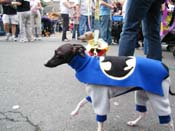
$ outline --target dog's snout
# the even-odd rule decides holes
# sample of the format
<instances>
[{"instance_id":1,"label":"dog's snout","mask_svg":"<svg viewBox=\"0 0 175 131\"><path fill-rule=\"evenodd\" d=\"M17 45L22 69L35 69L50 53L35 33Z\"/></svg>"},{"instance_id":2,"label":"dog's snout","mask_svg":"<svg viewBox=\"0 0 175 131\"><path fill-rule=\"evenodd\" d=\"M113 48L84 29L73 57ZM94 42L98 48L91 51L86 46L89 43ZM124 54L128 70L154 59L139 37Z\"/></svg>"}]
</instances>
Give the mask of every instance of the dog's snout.
<instances>
[{"instance_id":1,"label":"dog's snout","mask_svg":"<svg viewBox=\"0 0 175 131\"><path fill-rule=\"evenodd\" d=\"M45 62L44 66L49 67L47 62L46 64Z\"/></svg>"},{"instance_id":2,"label":"dog's snout","mask_svg":"<svg viewBox=\"0 0 175 131\"><path fill-rule=\"evenodd\" d=\"M45 67L51 67L51 63L50 65L48 61L47 63L44 64Z\"/></svg>"}]
</instances>

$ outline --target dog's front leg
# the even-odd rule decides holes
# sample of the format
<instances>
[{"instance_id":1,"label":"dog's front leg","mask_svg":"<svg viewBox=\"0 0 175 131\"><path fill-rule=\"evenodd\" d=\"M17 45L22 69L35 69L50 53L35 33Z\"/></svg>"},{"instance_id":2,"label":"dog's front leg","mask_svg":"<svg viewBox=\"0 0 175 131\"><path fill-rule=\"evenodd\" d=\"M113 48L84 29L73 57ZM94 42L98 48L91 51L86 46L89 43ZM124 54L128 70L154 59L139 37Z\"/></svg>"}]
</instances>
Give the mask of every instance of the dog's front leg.
<instances>
[{"instance_id":1,"label":"dog's front leg","mask_svg":"<svg viewBox=\"0 0 175 131\"><path fill-rule=\"evenodd\" d=\"M79 115L78 114L81 108L82 107L87 103L88 103L87 99L85 98L81 100L78 104L76 108L71 112L71 116Z\"/></svg>"},{"instance_id":2,"label":"dog's front leg","mask_svg":"<svg viewBox=\"0 0 175 131\"><path fill-rule=\"evenodd\" d=\"M128 127L129 126L133 126L137 125L138 122L144 118L145 118L146 112L142 113L140 113L138 118L136 120L127 122Z\"/></svg>"},{"instance_id":3,"label":"dog's front leg","mask_svg":"<svg viewBox=\"0 0 175 131\"><path fill-rule=\"evenodd\" d=\"M97 131L104 131L103 126L103 122L98 122L98 127Z\"/></svg>"},{"instance_id":4,"label":"dog's front leg","mask_svg":"<svg viewBox=\"0 0 175 131\"><path fill-rule=\"evenodd\" d=\"M171 121L168 125L170 131L175 131L173 120L171 120Z\"/></svg>"}]
</instances>

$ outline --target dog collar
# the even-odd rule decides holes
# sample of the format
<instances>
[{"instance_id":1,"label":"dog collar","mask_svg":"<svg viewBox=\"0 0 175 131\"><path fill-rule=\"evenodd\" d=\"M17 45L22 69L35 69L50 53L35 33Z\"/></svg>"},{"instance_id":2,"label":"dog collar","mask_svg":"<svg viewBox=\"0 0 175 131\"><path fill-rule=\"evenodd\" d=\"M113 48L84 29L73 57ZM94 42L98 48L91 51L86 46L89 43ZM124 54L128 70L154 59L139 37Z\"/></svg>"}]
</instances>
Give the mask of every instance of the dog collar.
<instances>
[{"instance_id":1,"label":"dog collar","mask_svg":"<svg viewBox=\"0 0 175 131\"><path fill-rule=\"evenodd\" d=\"M79 55L74 56L70 62L69 65L78 72L79 71L85 67L87 64L89 60L90 62L91 57L89 56L85 53L85 56L83 57Z\"/></svg>"}]
</instances>

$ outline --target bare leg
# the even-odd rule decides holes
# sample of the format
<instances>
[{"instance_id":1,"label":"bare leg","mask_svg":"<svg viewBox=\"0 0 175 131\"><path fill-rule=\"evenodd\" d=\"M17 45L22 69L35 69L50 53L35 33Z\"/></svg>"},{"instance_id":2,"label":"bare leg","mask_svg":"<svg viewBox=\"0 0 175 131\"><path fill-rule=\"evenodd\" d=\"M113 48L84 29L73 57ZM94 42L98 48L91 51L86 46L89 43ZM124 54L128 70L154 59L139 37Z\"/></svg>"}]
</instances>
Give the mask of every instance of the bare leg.
<instances>
[{"instance_id":1,"label":"bare leg","mask_svg":"<svg viewBox=\"0 0 175 131\"><path fill-rule=\"evenodd\" d=\"M168 125L169 129L169 131L175 131L173 121L172 119Z\"/></svg>"},{"instance_id":2,"label":"bare leg","mask_svg":"<svg viewBox=\"0 0 175 131\"><path fill-rule=\"evenodd\" d=\"M8 33L9 33L9 24L8 23L4 23L4 26L3 24L5 32Z\"/></svg>"},{"instance_id":3,"label":"bare leg","mask_svg":"<svg viewBox=\"0 0 175 131\"><path fill-rule=\"evenodd\" d=\"M12 35L15 36L16 32L16 25L12 24Z\"/></svg>"},{"instance_id":4,"label":"bare leg","mask_svg":"<svg viewBox=\"0 0 175 131\"><path fill-rule=\"evenodd\" d=\"M103 123L102 122L98 122L98 127L97 131L104 131L103 127Z\"/></svg>"},{"instance_id":5,"label":"bare leg","mask_svg":"<svg viewBox=\"0 0 175 131\"><path fill-rule=\"evenodd\" d=\"M72 111L70 115L73 116L77 115L79 112L81 108L82 107L87 103L89 102L85 99L87 98L85 98L81 100L78 104L76 108Z\"/></svg>"},{"instance_id":6,"label":"bare leg","mask_svg":"<svg viewBox=\"0 0 175 131\"><path fill-rule=\"evenodd\" d=\"M144 118L145 118L146 113L144 112L145 113L140 113L138 118L136 120L127 122L128 127L129 126L133 126L137 125L138 122Z\"/></svg>"}]
</instances>

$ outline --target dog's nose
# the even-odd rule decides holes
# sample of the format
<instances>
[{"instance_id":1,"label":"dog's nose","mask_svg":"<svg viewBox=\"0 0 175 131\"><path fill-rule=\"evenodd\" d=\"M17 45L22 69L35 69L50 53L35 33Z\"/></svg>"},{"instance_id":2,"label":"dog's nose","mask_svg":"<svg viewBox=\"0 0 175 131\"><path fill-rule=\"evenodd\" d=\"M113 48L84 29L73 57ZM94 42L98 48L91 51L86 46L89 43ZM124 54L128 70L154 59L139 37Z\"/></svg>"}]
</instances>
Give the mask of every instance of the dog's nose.
<instances>
[{"instance_id":1,"label":"dog's nose","mask_svg":"<svg viewBox=\"0 0 175 131\"><path fill-rule=\"evenodd\" d=\"M49 67L49 64L47 63L45 63L44 66Z\"/></svg>"},{"instance_id":2,"label":"dog's nose","mask_svg":"<svg viewBox=\"0 0 175 131\"><path fill-rule=\"evenodd\" d=\"M43 65L50 68L53 68L57 66L49 62L48 62L45 64Z\"/></svg>"}]
</instances>

